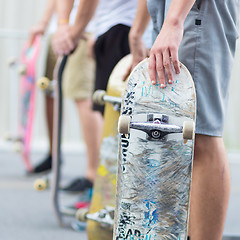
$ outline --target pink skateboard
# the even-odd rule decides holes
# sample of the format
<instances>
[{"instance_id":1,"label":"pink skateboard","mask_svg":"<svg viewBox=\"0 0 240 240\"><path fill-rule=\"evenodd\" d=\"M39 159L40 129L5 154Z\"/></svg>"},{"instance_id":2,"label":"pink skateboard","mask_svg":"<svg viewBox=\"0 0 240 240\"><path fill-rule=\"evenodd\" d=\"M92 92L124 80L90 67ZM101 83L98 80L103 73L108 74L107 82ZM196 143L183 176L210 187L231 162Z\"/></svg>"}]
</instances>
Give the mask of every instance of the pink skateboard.
<instances>
[{"instance_id":1,"label":"pink skateboard","mask_svg":"<svg viewBox=\"0 0 240 240\"><path fill-rule=\"evenodd\" d=\"M40 48L40 36L37 36L34 41L30 47L28 42L26 42L22 50L20 61L21 68L20 68L19 72L21 76L20 83L20 105L19 128L19 136L22 142L21 153L26 170L29 172L32 170L32 165L30 159L30 150L32 131L34 115L35 101L35 93L36 89L35 78L35 74L36 64Z\"/></svg>"}]
</instances>

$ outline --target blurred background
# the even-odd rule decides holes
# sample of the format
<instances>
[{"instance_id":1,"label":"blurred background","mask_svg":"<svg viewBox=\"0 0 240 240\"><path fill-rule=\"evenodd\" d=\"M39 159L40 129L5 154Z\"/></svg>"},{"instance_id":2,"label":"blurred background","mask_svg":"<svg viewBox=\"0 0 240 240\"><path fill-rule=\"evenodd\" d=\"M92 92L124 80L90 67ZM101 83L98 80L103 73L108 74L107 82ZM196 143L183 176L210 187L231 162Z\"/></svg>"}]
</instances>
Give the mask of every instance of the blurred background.
<instances>
[{"instance_id":1,"label":"blurred background","mask_svg":"<svg viewBox=\"0 0 240 240\"><path fill-rule=\"evenodd\" d=\"M41 217L44 212L49 214L51 207L49 200L49 193L41 199L33 192L32 183L33 179L25 181L20 156L13 153L13 147L11 143L5 141L4 137L7 133L16 134L18 125L19 85L19 77L17 71L8 67L8 60L13 57L19 57L24 42L27 38L30 27L37 23L43 12L46 0L0 0L0 100L0 187L0 213L0 231L0 239L6 240L10 239L50 239L57 234L57 224L52 213L49 216ZM240 97L239 93L240 85L240 43L238 40L236 55L232 75L229 106L224 135L224 139L228 152L232 176L232 190L229 209L225 231L226 235L240 236L240 127ZM64 107L63 148L65 154L69 154L73 158L85 157L85 147L82 138L76 109L74 103L70 100L64 100ZM40 217L36 211L39 221L34 222L23 225L19 231L28 231L28 234L22 233L22 237L15 237L8 234L7 232L11 231L11 227L20 224L24 214L18 213L11 211L11 216L9 216L9 209L12 208L10 202L18 201L16 205L18 208L21 200L27 201L27 196L20 198L8 191L14 191L18 188L20 194L28 193L30 201L40 201L43 208L38 210L42 212ZM32 148L34 157L39 160L41 156L48 151L48 147L46 125L44 110L44 103L43 92L37 89L36 110L35 115ZM40 55L37 66L37 78L41 77L44 71L45 65L47 36L44 36L42 43ZM51 232L50 228L56 230L49 234L42 234L38 228L40 222L41 229ZM72 233L68 232L66 236L72 239L79 238L80 235L71 236ZM29 204L23 211L31 214ZM11 182L10 175L14 180L12 185L7 182ZM61 229L59 236L65 236ZM16 183L20 181L23 183L21 186ZM80 168L85 168L82 162ZM14 218L14 214L17 214L18 218ZM8 222L3 216L7 216ZM83 235L80 239L85 239ZM35 226L34 231L31 227Z\"/></svg>"},{"instance_id":2,"label":"blurred background","mask_svg":"<svg viewBox=\"0 0 240 240\"><path fill-rule=\"evenodd\" d=\"M0 112L1 116L0 121L0 149L7 149L11 146L4 141L4 136L8 133L13 134L17 132L18 123L19 85L19 78L18 73L15 68L9 68L8 63L9 59L20 56L22 46L27 38L29 29L40 20L42 14L45 6L46 0L22 0L12 0L8 1L0 0L0 68L1 76L0 80L1 84L0 91ZM64 131L63 136L65 149L70 150L78 151L82 146L81 136L77 112L75 106L71 100L65 100L64 121ZM36 107L32 145L34 150L38 150L47 149L48 144L47 139L46 124L44 110L44 102L43 93L41 90L37 89ZM37 78L41 77L44 74L47 42L48 35L43 40L37 66Z\"/></svg>"}]
</instances>

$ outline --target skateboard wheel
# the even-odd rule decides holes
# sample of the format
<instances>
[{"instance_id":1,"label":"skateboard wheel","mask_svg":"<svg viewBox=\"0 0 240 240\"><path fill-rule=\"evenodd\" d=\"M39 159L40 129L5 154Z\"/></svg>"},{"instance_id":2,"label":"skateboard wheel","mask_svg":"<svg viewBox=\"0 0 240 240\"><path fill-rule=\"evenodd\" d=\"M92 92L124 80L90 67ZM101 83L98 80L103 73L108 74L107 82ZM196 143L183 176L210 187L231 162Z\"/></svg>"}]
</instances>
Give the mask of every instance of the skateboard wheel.
<instances>
[{"instance_id":1,"label":"skateboard wheel","mask_svg":"<svg viewBox=\"0 0 240 240\"><path fill-rule=\"evenodd\" d=\"M20 65L18 71L19 74L22 75L26 75L27 71L27 69L26 65Z\"/></svg>"},{"instance_id":2,"label":"skateboard wheel","mask_svg":"<svg viewBox=\"0 0 240 240\"><path fill-rule=\"evenodd\" d=\"M18 61L19 60L15 57L11 57L10 60L9 58L7 64L11 67L17 63Z\"/></svg>"},{"instance_id":3,"label":"skateboard wheel","mask_svg":"<svg viewBox=\"0 0 240 240\"><path fill-rule=\"evenodd\" d=\"M106 94L107 93L103 90L98 90L96 91L95 91L92 98L94 103L100 105L104 105L105 103L103 98Z\"/></svg>"},{"instance_id":4,"label":"skateboard wheel","mask_svg":"<svg viewBox=\"0 0 240 240\"><path fill-rule=\"evenodd\" d=\"M13 148L15 153L16 151L17 153L21 152L23 147L23 143L20 141L16 141L14 144Z\"/></svg>"},{"instance_id":5,"label":"skateboard wheel","mask_svg":"<svg viewBox=\"0 0 240 240\"><path fill-rule=\"evenodd\" d=\"M187 140L188 139L193 139L194 137L195 125L193 121L186 121L184 122L183 123L183 139Z\"/></svg>"},{"instance_id":6,"label":"skateboard wheel","mask_svg":"<svg viewBox=\"0 0 240 240\"><path fill-rule=\"evenodd\" d=\"M126 115L122 115L119 117L118 126L118 132L122 134L129 134L130 130L130 120L131 120L130 116Z\"/></svg>"},{"instance_id":7,"label":"skateboard wheel","mask_svg":"<svg viewBox=\"0 0 240 240\"><path fill-rule=\"evenodd\" d=\"M86 222L87 220L87 214L89 213L89 209L87 208L83 208L78 210L77 209L76 215L76 219L82 222Z\"/></svg>"},{"instance_id":8,"label":"skateboard wheel","mask_svg":"<svg viewBox=\"0 0 240 240\"><path fill-rule=\"evenodd\" d=\"M5 142L6 141L11 141L12 138L10 133L8 132L7 131L4 135Z\"/></svg>"},{"instance_id":9,"label":"skateboard wheel","mask_svg":"<svg viewBox=\"0 0 240 240\"><path fill-rule=\"evenodd\" d=\"M48 185L48 181L46 180L40 179L36 179L38 180L35 180L34 184L34 188L38 191L42 191L47 189Z\"/></svg>"},{"instance_id":10,"label":"skateboard wheel","mask_svg":"<svg viewBox=\"0 0 240 240\"><path fill-rule=\"evenodd\" d=\"M50 81L47 77L43 77L41 78L37 81L37 85L40 89L45 90L49 87L50 83Z\"/></svg>"}]
</instances>

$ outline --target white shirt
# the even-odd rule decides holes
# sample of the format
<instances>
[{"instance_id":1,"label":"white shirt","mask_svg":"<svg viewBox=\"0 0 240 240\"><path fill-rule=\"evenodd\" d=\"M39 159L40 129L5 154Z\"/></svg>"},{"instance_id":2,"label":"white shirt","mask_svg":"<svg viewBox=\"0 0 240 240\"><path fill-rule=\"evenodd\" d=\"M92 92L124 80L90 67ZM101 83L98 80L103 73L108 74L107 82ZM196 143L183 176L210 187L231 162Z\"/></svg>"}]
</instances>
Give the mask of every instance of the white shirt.
<instances>
[{"instance_id":1,"label":"white shirt","mask_svg":"<svg viewBox=\"0 0 240 240\"><path fill-rule=\"evenodd\" d=\"M100 0L95 17L95 25L96 23L95 36L96 38L101 35L108 31L110 28L116 25L121 24L131 27L135 17L136 13L137 6L138 0ZM151 22L148 27L144 34L143 39L144 42L147 48L151 48L152 44L152 22Z\"/></svg>"},{"instance_id":2,"label":"white shirt","mask_svg":"<svg viewBox=\"0 0 240 240\"><path fill-rule=\"evenodd\" d=\"M138 0L100 0L97 10L95 19L97 28L95 33L96 37L97 37L108 31L110 28L116 25L121 24L128 26L131 26L135 17L137 5Z\"/></svg>"}]
</instances>

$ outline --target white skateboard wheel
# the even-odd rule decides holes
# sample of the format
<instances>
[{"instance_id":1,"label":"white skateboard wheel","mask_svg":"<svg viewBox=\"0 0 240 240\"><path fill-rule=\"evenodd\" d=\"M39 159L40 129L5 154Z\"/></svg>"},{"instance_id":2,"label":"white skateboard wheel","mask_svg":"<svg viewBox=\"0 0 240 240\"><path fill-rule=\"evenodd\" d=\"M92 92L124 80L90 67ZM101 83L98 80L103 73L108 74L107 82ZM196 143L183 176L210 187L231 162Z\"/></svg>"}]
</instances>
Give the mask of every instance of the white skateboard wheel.
<instances>
[{"instance_id":1,"label":"white skateboard wheel","mask_svg":"<svg viewBox=\"0 0 240 240\"><path fill-rule=\"evenodd\" d=\"M50 83L50 81L47 77L44 77L40 78L37 82L38 89L39 87L41 90L45 90L49 87Z\"/></svg>"},{"instance_id":2,"label":"white skateboard wheel","mask_svg":"<svg viewBox=\"0 0 240 240\"><path fill-rule=\"evenodd\" d=\"M129 134L130 130L130 120L131 120L130 116L126 115L122 115L119 117L118 126L118 132L122 134Z\"/></svg>"},{"instance_id":3,"label":"white skateboard wheel","mask_svg":"<svg viewBox=\"0 0 240 240\"><path fill-rule=\"evenodd\" d=\"M194 122L192 121L184 121L183 124L183 139L187 140L188 139L192 139L194 138L195 126Z\"/></svg>"},{"instance_id":4,"label":"white skateboard wheel","mask_svg":"<svg viewBox=\"0 0 240 240\"><path fill-rule=\"evenodd\" d=\"M76 215L75 215L77 220L78 220L82 222L86 222L87 220L87 214L89 213L89 209L87 208L83 208L78 210L77 209Z\"/></svg>"},{"instance_id":5,"label":"white skateboard wheel","mask_svg":"<svg viewBox=\"0 0 240 240\"><path fill-rule=\"evenodd\" d=\"M6 141L11 141L12 138L10 132L6 132L4 135L5 142Z\"/></svg>"},{"instance_id":6,"label":"white skateboard wheel","mask_svg":"<svg viewBox=\"0 0 240 240\"><path fill-rule=\"evenodd\" d=\"M18 71L19 74L22 75L26 75L27 73L27 69L26 65L20 65Z\"/></svg>"},{"instance_id":7,"label":"white skateboard wheel","mask_svg":"<svg viewBox=\"0 0 240 240\"><path fill-rule=\"evenodd\" d=\"M22 141L16 141L14 144L13 148L15 153L16 151L18 153L22 151L23 145Z\"/></svg>"},{"instance_id":8,"label":"white skateboard wheel","mask_svg":"<svg viewBox=\"0 0 240 240\"><path fill-rule=\"evenodd\" d=\"M11 67L17 63L18 61L19 60L15 57L12 57L8 59L7 64Z\"/></svg>"},{"instance_id":9,"label":"white skateboard wheel","mask_svg":"<svg viewBox=\"0 0 240 240\"><path fill-rule=\"evenodd\" d=\"M46 180L40 179L36 179L34 183L34 188L38 191L42 191L47 189L48 185L48 181Z\"/></svg>"},{"instance_id":10,"label":"white skateboard wheel","mask_svg":"<svg viewBox=\"0 0 240 240\"><path fill-rule=\"evenodd\" d=\"M99 90L95 91L92 98L94 103L99 105L103 105L105 104L104 99L103 99L106 94L107 93L103 90Z\"/></svg>"}]
</instances>

